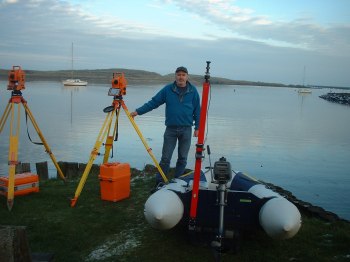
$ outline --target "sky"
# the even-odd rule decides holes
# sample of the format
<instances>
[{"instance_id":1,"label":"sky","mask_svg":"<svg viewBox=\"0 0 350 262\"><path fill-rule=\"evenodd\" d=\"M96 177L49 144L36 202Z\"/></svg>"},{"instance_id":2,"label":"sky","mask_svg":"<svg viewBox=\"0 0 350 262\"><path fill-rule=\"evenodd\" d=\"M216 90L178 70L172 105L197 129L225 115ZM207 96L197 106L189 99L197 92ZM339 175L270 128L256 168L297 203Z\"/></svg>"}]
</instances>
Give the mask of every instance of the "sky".
<instances>
[{"instance_id":1,"label":"sky","mask_svg":"<svg viewBox=\"0 0 350 262\"><path fill-rule=\"evenodd\" d=\"M0 0L0 69L11 69L13 65L19 65L25 70L68 70L72 68L71 47L74 42L74 69L100 69L121 68L145 70L158 73L163 75L173 73L178 66L186 66L191 74L204 75L207 61L211 61L211 76L240 80L256 81L289 84L299 84L350 87L350 0L204 0L130 0L126 1L110 0Z\"/></svg>"}]
</instances>

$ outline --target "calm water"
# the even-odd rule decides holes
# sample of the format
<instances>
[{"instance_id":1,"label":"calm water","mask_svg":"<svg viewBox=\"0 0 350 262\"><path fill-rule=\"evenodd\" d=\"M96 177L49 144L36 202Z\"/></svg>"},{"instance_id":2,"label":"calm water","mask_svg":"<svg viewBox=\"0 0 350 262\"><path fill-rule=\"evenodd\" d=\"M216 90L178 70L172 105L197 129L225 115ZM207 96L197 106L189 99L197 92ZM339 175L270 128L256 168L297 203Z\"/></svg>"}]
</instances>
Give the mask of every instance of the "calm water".
<instances>
[{"instance_id":1,"label":"calm water","mask_svg":"<svg viewBox=\"0 0 350 262\"><path fill-rule=\"evenodd\" d=\"M312 94L300 96L293 88L222 86L212 86L206 145L210 144L212 164L224 155L230 162L233 168L265 181L273 183L293 192L296 197L329 210L346 219L350 219L350 134L350 107L331 103L319 98L321 94L327 93L329 89L316 89ZM105 117L103 109L111 104L113 98L107 95L110 85L91 85L79 88L64 88L60 82L28 82L23 94L42 132L58 161L77 162L87 162ZM114 143L114 157L110 161L128 162L134 167L141 169L148 163L153 163L124 112L121 112L119 128L119 141ZM136 122L159 161L164 127L164 106L143 116L136 117ZM27 137L24 113L22 109L22 117L19 156L19 161L30 163L35 172L35 162L48 161L51 175L55 177L56 173L50 158L45 152L43 146L32 145ZM129 86L124 100L130 111L141 105L159 90L162 86ZM0 135L0 175L7 174L7 166L9 118L7 124ZM2 115L11 93L6 90L7 82L0 81L0 111ZM195 139L193 138L188 167L194 168ZM40 141L30 124L29 131L34 141ZM207 155L202 166L208 166L209 160ZM94 163L101 163L103 157L99 157Z\"/></svg>"}]
</instances>

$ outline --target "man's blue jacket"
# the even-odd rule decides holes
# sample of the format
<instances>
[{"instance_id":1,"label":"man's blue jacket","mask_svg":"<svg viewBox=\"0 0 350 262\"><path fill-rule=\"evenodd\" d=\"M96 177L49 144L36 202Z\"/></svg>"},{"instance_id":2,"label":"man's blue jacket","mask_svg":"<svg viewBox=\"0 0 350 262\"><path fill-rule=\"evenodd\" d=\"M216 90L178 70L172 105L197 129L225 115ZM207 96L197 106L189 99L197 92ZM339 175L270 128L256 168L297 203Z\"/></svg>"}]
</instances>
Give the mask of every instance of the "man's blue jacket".
<instances>
[{"instance_id":1,"label":"man's blue jacket","mask_svg":"<svg viewBox=\"0 0 350 262\"><path fill-rule=\"evenodd\" d=\"M191 126L195 125L195 130L198 130L199 126L200 112L200 98L196 87L189 82L187 82L187 86L183 88L177 87L176 82L172 82L174 83L169 84L164 87L149 101L142 106L136 109L136 112L140 115L144 114L156 108L165 103L166 104L165 113L165 126ZM181 92L181 90L185 90L185 92Z\"/></svg>"}]
</instances>

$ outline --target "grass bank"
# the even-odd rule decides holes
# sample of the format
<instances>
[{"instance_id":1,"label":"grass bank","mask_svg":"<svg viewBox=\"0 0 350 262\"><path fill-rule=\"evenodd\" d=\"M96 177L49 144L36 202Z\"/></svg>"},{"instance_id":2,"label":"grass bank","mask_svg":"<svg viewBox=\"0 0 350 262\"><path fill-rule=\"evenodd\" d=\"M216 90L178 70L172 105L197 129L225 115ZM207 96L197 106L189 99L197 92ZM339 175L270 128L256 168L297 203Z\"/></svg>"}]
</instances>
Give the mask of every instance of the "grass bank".
<instances>
[{"instance_id":1,"label":"grass bank","mask_svg":"<svg viewBox=\"0 0 350 262\"><path fill-rule=\"evenodd\" d=\"M14 207L10 213L7 209L6 199L1 196L0 207L0 213L1 225L15 225L26 226L30 248L32 252L54 253L55 261L215 261L213 252L209 246L209 241L204 238L195 243L189 241L188 233L185 228L178 227L165 232L152 229L144 219L143 208L154 180L146 171L142 172L132 169L131 197L116 203L100 200L100 189L97 174L90 174L75 208L70 208L70 201L80 180L70 181L65 184L60 180L48 180L40 183L40 192L31 195L15 197ZM243 236L239 252L235 254L231 251L224 254L221 261L350 261L350 224L344 221L327 222L319 219L303 215L303 225L298 234L290 240L278 241L270 239L264 232L260 231Z\"/></svg>"}]
</instances>

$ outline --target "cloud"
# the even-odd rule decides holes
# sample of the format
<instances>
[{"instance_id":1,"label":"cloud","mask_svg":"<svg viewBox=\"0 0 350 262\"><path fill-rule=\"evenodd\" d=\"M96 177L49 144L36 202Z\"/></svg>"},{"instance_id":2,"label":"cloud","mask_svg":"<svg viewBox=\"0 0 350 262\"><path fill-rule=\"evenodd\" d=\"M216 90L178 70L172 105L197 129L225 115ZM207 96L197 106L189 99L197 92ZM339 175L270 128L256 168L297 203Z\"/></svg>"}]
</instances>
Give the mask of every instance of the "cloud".
<instances>
[{"instance_id":1,"label":"cloud","mask_svg":"<svg viewBox=\"0 0 350 262\"><path fill-rule=\"evenodd\" d=\"M0 45L0 68L8 68L16 64L23 68L45 70L70 69L70 44L74 41L75 69L118 68L127 68L148 70L164 74L170 73L179 65L187 65L192 74L203 74L205 70L205 61L212 60L212 75L234 79L298 84L302 83L303 66L307 68L306 84L338 85L345 86L349 85L348 79L349 57L349 25L334 25L327 27L317 25L309 20L295 20L288 23L276 22L265 16L255 15L254 10L238 8L227 1L168 1L208 24L214 24L224 30L230 30L231 35L223 37L220 33L207 32L207 38L202 38L168 35L167 31L157 26L132 20L128 21L108 15L100 16L85 11L81 6L58 0L34 1L17 0L19 1L2 1L0 7L0 34L2 38ZM235 19L230 18L234 15Z\"/></svg>"},{"instance_id":2,"label":"cloud","mask_svg":"<svg viewBox=\"0 0 350 262\"><path fill-rule=\"evenodd\" d=\"M274 21L270 18L264 15L257 15L255 11L251 9L242 9L235 5L233 1L223 0L202 1L198 0L173 0L172 3L176 4L179 8L191 13L194 13L211 22L227 30L231 31L234 35L243 39L262 42L272 45L305 49L341 56L350 56L350 52L344 52L350 50L350 24L321 26L309 19L305 19L299 18L288 22Z\"/></svg>"},{"instance_id":3,"label":"cloud","mask_svg":"<svg viewBox=\"0 0 350 262\"><path fill-rule=\"evenodd\" d=\"M1 3L2 4L4 5L9 4L13 4L18 2L20 0L2 0Z\"/></svg>"}]
</instances>

